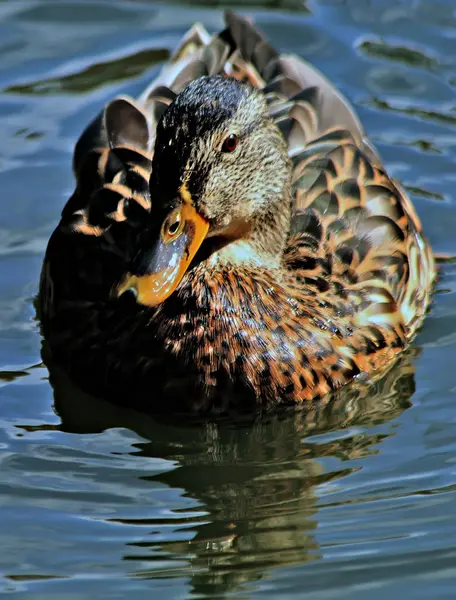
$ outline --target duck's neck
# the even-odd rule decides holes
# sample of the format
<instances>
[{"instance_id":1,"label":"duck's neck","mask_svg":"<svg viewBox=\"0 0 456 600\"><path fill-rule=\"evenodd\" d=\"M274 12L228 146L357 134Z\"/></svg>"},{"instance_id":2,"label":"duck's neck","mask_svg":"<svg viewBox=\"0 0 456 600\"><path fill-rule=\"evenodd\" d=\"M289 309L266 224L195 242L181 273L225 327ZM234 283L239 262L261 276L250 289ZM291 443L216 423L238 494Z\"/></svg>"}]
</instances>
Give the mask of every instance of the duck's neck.
<instances>
[{"instance_id":1,"label":"duck's neck","mask_svg":"<svg viewBox=\"0 0 456 600\"><path fill-rule=\"evenodd\" d=\"M218 250L208 259L208 265L212 267L237 267L245 269L254 268L263 268L276 271L283 266L283 257L290 229L291 210L289 196L287 199L282 200L280 206L272 206L268 212L257 217L253 221L248 231L239 239L235 239Z\"/></svg>"}]
</instances>

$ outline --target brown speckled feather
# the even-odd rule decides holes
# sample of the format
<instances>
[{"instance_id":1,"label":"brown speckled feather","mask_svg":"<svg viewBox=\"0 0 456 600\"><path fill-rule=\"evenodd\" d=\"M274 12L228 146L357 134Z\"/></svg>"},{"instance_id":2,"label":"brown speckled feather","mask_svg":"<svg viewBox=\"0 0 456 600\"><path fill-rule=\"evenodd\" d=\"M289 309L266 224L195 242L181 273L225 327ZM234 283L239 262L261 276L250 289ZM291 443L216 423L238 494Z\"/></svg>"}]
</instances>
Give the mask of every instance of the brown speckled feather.
<instances>
[{"instance_id":1,"label":"brown speckled feather","mask_svg":"<svg viewBox=\"0 0 456 600\"><path fill-rule=\"evenodd\" d=\"M279 55L248 21L229 13L226 30L211 38L201 26L194 26L157 79L145 91L136 103L128 98L116 98L84 132L75 148L74 165L77 186L48 245L40 291L40 313L44 333L54 353L83 386L115 397L122 403L139 402L142 407L201 410L252 402L265 405L320 399L361 375L371 378L388 368L411 341L427 310L434 277L434 259L412 204L398 184L389 179L374 148L370 145L354 112L337 90L315 68L294 56ZM292 162L293 216L280 279L273 277L267 269L215 268L204 260L188 271L175 294L155 309L146 309L112 297L111 292L128 268L140 225L152 210L149 186L157 122L173 99L196 77L219 74L247 81L264 91L270 113L284 135Z\"/></svg>"}]
</instances>

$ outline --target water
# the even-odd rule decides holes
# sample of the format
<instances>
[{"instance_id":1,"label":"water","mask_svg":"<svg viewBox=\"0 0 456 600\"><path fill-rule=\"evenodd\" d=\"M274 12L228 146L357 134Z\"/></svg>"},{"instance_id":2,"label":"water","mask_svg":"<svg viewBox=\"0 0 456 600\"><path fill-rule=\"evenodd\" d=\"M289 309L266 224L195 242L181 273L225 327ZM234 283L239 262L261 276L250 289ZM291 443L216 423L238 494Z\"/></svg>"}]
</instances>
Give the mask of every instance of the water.
<instances>
[{"instance_id":1,"label":"water","mask_svg":"<svg viewBox=\"0 0 456 600\"><path fill-rule=\"evenodd\" d=\"M72 145L86 122L114 94L139 92L196 18L213 30L221 26L221 14L212 1L165 7L153 2L9 1L0 2L0 185L2 189L0 227L0 575L0 593L37 599L124 598L303 598L314 599L453 598L456 575L456 438L455 433L456 269L451 260L441 265L441 276L431 313L416 343L416 356L407 358L396 376L357 405L335 406L314 415L284 414L253 424L168 425L82 396L56 376L54 394L40 356L40 342L33 305L44 247L73 184L70 168ZM391 173L409 189L436 252L456 256L455 156L456 150L456 7L453 0L339 0L312 2L252 2L250 11L277 47L307 57L334 81L352 101Z\"/></svg>"}]
</instances>

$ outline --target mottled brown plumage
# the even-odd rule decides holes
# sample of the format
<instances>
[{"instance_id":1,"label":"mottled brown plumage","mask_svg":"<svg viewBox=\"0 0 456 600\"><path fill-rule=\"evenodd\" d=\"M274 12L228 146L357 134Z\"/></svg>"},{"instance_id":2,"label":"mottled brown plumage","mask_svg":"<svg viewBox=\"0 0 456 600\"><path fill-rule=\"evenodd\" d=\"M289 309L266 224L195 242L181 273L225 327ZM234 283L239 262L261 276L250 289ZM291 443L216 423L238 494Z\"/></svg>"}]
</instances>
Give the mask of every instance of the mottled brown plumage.
<instances>
[{"instance_id":1,"label":"mottled brown plumage","mask_svg":"<svg viewBox=\"0 0 456 600\"><path fill-rule=\"evenodd\" d=\"M345 384L383 373L410 343L427 310L434 277L434 261L413 206L399 185L389 178L347 101L311 66L296 57L279 55L247 20L228 13L226 30L212 38L198 25L189 32L169 63L136 103L127 98L114 99L84 133L76 146L74 164L77 186L48 245L42 276L39 309L44 334L56 360L85 388L149 410L224 410L230 407L300 402L326 398Z\"/></svg>"}]
</instances>

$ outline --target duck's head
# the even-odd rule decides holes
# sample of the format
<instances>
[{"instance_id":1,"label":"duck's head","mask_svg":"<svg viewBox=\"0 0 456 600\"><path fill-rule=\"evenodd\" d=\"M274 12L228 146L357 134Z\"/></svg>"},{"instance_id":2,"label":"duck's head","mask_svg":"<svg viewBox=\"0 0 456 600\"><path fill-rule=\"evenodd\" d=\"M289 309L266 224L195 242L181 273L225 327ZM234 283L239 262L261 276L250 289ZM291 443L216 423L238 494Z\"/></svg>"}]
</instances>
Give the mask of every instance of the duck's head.
<instances>
[{"instance_id":1,"label":"duck's head","mask_svg":"<svg viewBox=\"0 0 456 600\"><path fill-rule=\"evenodd\" d=\"M150 226L143 238L131 272L118 288L119 295L128 290L135 292L138 303L150 306L159 304L172 294L193 262L203 259L222 264L228 263L275 268L280 266L290 222L290 164L284 137L268 115L266 101L261 91L232 79L215 76L195 80L184 89L167 109L158 125L150 183L152 205Z\"/></svg>"}]
</instances>

